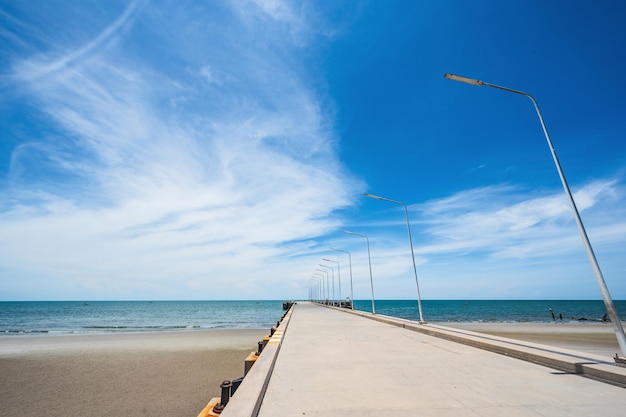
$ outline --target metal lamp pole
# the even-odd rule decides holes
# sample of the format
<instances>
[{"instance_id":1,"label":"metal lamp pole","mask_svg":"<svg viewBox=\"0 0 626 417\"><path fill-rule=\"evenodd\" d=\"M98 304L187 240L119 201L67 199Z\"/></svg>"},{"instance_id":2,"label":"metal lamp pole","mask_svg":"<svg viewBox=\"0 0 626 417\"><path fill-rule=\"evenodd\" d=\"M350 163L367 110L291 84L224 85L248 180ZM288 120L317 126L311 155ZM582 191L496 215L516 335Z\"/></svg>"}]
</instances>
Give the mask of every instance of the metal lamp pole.
<instances>
[{"instance_id":1,"label":"metal lamp pole","mask_svg":"<svg viewBox=\"0 0 626 417\"><path fill-rule=\"evenodd\" d=\"M376 314L375 309L375 301L373 283L371 264L370 246L368 237L364 235L349 231L345 230L340 230L343 232L349 234L360 236L365 238L367 242L368 254L369 269L370 277L371 288L372 298L372 314Z\"/></svg>"},{"instance_id":2,"label":"metal lamp pole","mask_svg":"<svg viewBox=\"0 0 626 417\"><path fill-rule=\"evenodd\" d=\"M342 252L348 254L349 258L350 279L351 297L351 305L353 311L354 309L354 301L353 292L352 273L351 256L350 252L334 248L331 247L330 249L335 251Z\"/></svg>"},{"instance_id":3,"label":"metal lamp pole","mask_svg":"<svg viewBox=\"0 0 626 417\"><path fill-rule=\"evenodd\" d=\"M328 275L328 271L320 269L316 269L317 271L324 272L326 275L326 292L325 301L327 304L327 302L329 298L329 290Z\"/></svg>"},{"instance_id":4,"label":"metal lamp pole","mask_svg":"<svg viewBox=\"0 0 626 417\"><path fill-rule=\"evenodd\" d=\"M396 204L403 206L405 213L409 240L411 252L414 274L416 284L417 292L418 309L419 311L420 323L425 323L423 316L421 298L419 285L414 255L410 225L407 206L402 202L366 193L365 192L364 196L377 200L390 202Z\"/></svg>"},{"instance_id":5,"label":"metal lamp pole","mask_svg":"<svg viewBox=\"0 0 626 417\"><path fill-rule=\"evenodd\" d=\"M340 268L340 263L337 261L332 260L324 258L322 259L325 261L332 262L337 264L338 270L338 297L339 307L341 307L342 298L341 293L341 287Z\"/></svg>"},{"instance_id":6,"label":"metal lamp pole","mask_svg":"<svg viewBox=\"0 0 626 417\"><path fill-rule=\"evenodd\" d=\"M319 264L319 266L320 266L332 269L331 270L332 282L332 304L334 307L336 300L335 292L335 288L334 283L335 285L334 276L334 266L331 266L323 264Z\"/></svg>"},{"instance_id":7,"label":"metal lamp pole","mask_svg":"<svg viewBox=\"0 0 626 417\"><path fill-rule=\"evenodd\" d=\"M578 229L582 239L598 285L600 289L607 312L611 320L622 354L626 357L626 337L618 315L604 278L588 237L584 226L566 179L562 169L536 100L530 94L520 91L492 84L478 80L450 74L445 74L444 78L477 86L486 86L521 95L525 96L531 100L538 116L560 178L562 184L571 206Z\"/></svg>"},{"instance_id":8,"label":"metal lamp pole","mask_svg":"<svg viewBox=\"0 0 626 417\"><path fill-rule=\"evenodd\" d=\"M322 274L316 272L312 274L315 275L316 275L320 281L321 283L321 287L320 302L321 304L325 296L325 292L324 277Z\"/></svg>"},{"instance_id":9,"label":"metal lamp pole","mask_svg":"<svg viewBox=\"0 0 626 417\"><path fill-rule=\"evenodd\" d=\"M316 280L317 288L317 292L316 301L319 302L320 302L321 298L321 279L318 277L313 276L311 279Z\"/></svg>"},{"instance_id":10,"label":"metal lamp pole","mask_svg":"<svg viewBox=\"0 0 626 417\"><path fill-rule=\"evenodd\" d=\"M309 301L314 301L314 285L316 285L312 283L314 280L312 277L310 280L309 295Z\"/></svg>"}]
</instances>

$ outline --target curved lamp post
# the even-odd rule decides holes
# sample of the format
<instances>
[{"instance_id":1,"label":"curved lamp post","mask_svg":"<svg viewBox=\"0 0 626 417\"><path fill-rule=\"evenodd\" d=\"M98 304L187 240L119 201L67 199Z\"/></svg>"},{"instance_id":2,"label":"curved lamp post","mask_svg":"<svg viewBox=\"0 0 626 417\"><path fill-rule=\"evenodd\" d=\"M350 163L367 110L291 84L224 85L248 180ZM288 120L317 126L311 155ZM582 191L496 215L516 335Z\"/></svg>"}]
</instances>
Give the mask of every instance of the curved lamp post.
<instances>
[{"instance_id":1,"label":"curved lamp post","mask_svg":"<svg viewBox=\"0 0 626 417\"><path fill-rule=\"evenodd\" d=\"M324 258L323 259L323 260L329 262L336 263L338 268L338 297L339 307L341 307L341 302L342 298L341 293L341 287L340 268L340 263L336 261Z\"/></svg>"},{"instance_id":2,"label":"curved lamp post","mask_svg":"<svg viewBox=\"0 0 626 417\"><path fill-rule=\"evenodd\" d=\"M334 248L331 247L330 249L335 251L342 252L348 254L349 258L350 279L351 295L351 305L353 311L354 309L354 303L353 290L352 273L351 256L350 252Z\"/></svg>"},{"instance_id":3,"label":"curved lamp post","mask_svg":"<svg viewBox=\"0 0 626 417\"><path fill-rule=\"evenodd\" d=\"M381 201L385 201L400 205L404 207L405 214L411 253L414 273L417 291L418 310L419 310L420 323L425 323L423 316L421 298L415 261L409 219L407 206L402 202L366 193L365 192L364 196Z\"/></svg>"},{"instance_id":4,"label":"curved lamp post","mask_svg":"<svg viewBox=\"0 0 626 417\"><path fill-rule=\"evenodd\" d=\"M520 91L492 84L478 80L455 75L447 73L444 78L477 86L486 86L521 95L525 96L531 100L538 116L560 178L562 185L570 203L578 229L582 239L598 285L600 289L607 312L611 320L622 354L626 357L626 337L618 315L604 278L588 237L586 231L559 161L536 100L530 94Z\"/></svg>"},{"instance_id":5,"label":"curved lamp post","mask_svg":"<svg viewBox=\"0 0 626 417\"><path fill-rule=\"evenodd\" d=\"M372 298L372 314L376 314L375 309L375 301L373 283L371 264L371 259L370 250L369 239L367 236L353 232L345 230L340 230L344 233L360 236L365 238L367 242L368 254L369 269L370 277L371 288Z\"/></svg>"}]
</instances>

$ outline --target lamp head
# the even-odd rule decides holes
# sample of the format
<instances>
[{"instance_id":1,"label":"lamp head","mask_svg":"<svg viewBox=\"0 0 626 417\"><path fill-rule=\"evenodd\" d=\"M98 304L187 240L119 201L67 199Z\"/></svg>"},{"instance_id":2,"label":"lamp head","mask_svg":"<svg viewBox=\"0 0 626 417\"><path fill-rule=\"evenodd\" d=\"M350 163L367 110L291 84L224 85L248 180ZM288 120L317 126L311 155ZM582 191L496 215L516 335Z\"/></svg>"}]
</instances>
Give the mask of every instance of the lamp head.
<instances>
[{"instance_id":1,"label":"lamp head","mask_svg":"<svg viewBox=\"0 0 626 417\"><path fill-rule=\"evenodd\" d=\"M465 77L452 74L448 73L446 73L445 75L444 73L444 78L468 84L478 86L482 86L485 84L482 81Z\"/></svg>"},{"instance_id":2,"label":"lamp head","mask_svg":"<svg viewBox=\"0 0 626 417\"><path fill-rule=\"evenodd\" d=\"M364 193L364 196L374 199L379 200L384 200L383 198L378 196L367 193Z\"/></svg>"}]
</instances>

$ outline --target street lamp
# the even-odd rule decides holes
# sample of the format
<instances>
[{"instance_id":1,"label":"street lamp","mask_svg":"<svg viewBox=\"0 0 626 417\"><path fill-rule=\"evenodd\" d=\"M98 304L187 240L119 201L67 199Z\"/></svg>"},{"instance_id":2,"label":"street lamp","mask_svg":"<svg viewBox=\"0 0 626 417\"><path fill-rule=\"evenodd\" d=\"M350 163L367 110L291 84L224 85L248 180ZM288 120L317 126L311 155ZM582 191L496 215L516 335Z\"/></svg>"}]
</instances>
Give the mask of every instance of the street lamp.
<instances>
[{"instance_id":1,"label":"street lamp","mask_svg":"<svg viewBox=\"0 0 626 417\"><path fill-rule=\"evenodd\" d=\"M326 287L325 285L326 291L325 298L326 304L328 301L329 297L328 278L328 271L317 268L316 271L324 272L325 273L326 281ZM316 274L319 275L323 277L321 274ZM323 279L322 277L322 281L323 283Z\"/></svg>"},{"instance_id":2,"label":"street lamp","mask_svg":"<svg viewBox=\"0 0 626 417\"><path fill-rule=\"evenodd\" d=\"M345 230L340 230L344 233L360 236L365 238L367 242L368 254L369 269L370 277L371 288L372 298L372 314L376 314L375 309L375 301L373 283L371 264L371 259L370 250L369 239L367 236L353 232Z\"/></svg>"},{"instance_id":3,"label":"street lamp","mask_svg":"<svg viewBox=\"0 0 626 417\"><path fill-rule=\"evenodd\" d=\"M314 276L310 279L315 280L316 280L317 286L317 293L316 302L320 302L321 300L321 286L323 281L318 277Z\"/></svg>"},{"instance_id":4,"label":"street lamp","mask_svg":"<svg viewBox=\"0 0 626 417\"><path fill-rule=\"evenodd\" d=\"M342 252L348 254L349 258L350 279L351 289L351 307L353 311L354 309L354 303L353 290L352 273L351 256L350 252L334 248L331 247L330 249L335 251Z\"/></svg>"},{"instance_id":5,"label":"street lamp","mask_svg":"<svg viewBox=\"0 0 626 417\"><path fill-rule=\"evenodd\" d=\"M338 270L338 297L339 307L341 307L342 298L341 293L341 287L340 270L340 266L339 262L332 260L324 258L322 259L325 261L332 262L337 264Z\"/></svg>"},{"instance_id":6,"label":"street lamp","mask_svg":"<svg viewBox=\"0 0 626 417\"><path fill-rule=\"evenodd\" d=\"M607 312L611 320L622 354L626 357L626 337L618 315L604 278L588 237L584 226L556 153L542 116L537 102L530 94L520 91L496 85L481 81L451 74L444 74L444 78L477 86L486 86L525 96L531 100L538 116L560 178L562 185L570 203L579 232L585 246L586 252L595 275L596 280L601 292Z\"/></svg>"},{"instance_id":7,"label":"street lamp","mask_svg":"<svg viewBox=\"0 0 626 417\"><path fill-rule=\"evenodd\" d=\"M409 240L411 252L412 259L417 292L418 309L419 311L420 323L425 323L423 318L421 298L415 261L410 226L407 206L402 202L378 196L367 193L365 193L364 196L381 201L385 201L400 205L404 207L406 219Z\"/></svg>"},{"instance_id":8,"label":"street lamp","mask_svg":"<svg viewBox=\"0 0 626 417\"><path fill-rule=\"evenodd\" d=\"M314 280L312 277L310 280L311 283L309 289L309 293L308 300L312 302L313 300L314 302L314 295L313 297L314 291L314 284L312 283Z\"/></svg>"},{"instance_id":9,"label":"street lamp","mask_svg":"<svg viewBox=\"0 0 626 417\"><path fill-rule=\"evenodd\" d=\"M334 307L336 299L335 295L334 276L334 266L331 266L323 264L319 264L319 266L320 266L332 269L331 270L332 282L332 304Z\"/></svg>"}]
</instances>

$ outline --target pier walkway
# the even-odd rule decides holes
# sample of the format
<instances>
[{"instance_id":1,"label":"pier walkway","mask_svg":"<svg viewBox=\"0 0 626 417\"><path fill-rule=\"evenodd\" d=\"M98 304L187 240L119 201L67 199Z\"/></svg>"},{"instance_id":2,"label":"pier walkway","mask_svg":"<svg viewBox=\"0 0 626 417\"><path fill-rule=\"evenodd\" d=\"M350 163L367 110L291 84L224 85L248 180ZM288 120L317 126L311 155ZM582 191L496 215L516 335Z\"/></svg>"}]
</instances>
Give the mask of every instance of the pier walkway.
<instances>
[{"instance_id":1,"label":"pier walkway","mask_svg":"<svg viewBox=\"0 0 626 417\"><path fill-rule=\"evenodd\" d=\"M466 417L507 416L585 416L622 417L626 415L626 390L622 387L582 376L594 376L594 371L602 378L626 382L626 369L611 364L607 359L579 356L569 351L560 352L556 349L436 326L389 318L390 325L384 316L374 316L377 320L363 318L369 313L357 313L301 302L292 309L282 331L280 342L253 414L261 417L330 416L462 416ZM221 416L252 415L237 401L238 391ZM507 349L518 349L526 360L510 357ZM492 345L493 349L478 348L464 343ZM542 361L570 372L541 365ZM468 339L462 343L454 340L458 337ZM240 401L247 401L243 392Z\"/></svg>"}]
</instances>

